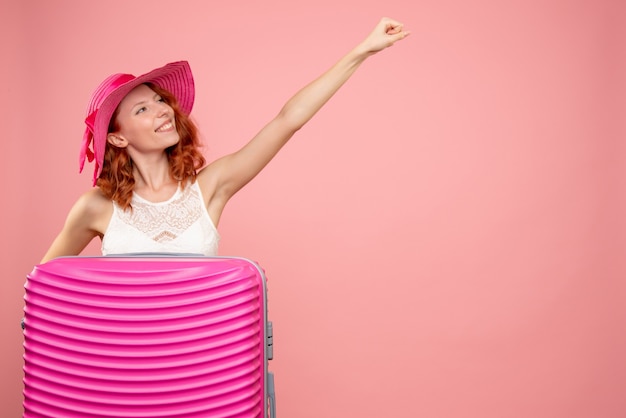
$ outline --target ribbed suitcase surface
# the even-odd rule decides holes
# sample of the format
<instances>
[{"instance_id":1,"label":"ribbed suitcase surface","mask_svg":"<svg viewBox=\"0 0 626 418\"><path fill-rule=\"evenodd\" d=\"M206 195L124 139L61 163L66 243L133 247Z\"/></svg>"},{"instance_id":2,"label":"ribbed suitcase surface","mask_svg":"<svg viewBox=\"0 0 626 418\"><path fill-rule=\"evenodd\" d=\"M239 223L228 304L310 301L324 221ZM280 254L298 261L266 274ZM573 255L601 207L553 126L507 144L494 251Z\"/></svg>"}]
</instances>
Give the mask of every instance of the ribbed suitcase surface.
<instances>
[{"instance_id":1,"label":"ribbed suitcase surface","mask_svg":"<svg viewBox=\"0 0 626 418\"><path fill-rule=\"evenodd\" d=\"M146 417L263 417L267 415L268 387L267 376L268 340L264 275L257 265L245 259L212 257L141 257L72 257L56 259L36 267L28 277L25 296L24 417L78 418L105 417L125 418Z\"/></svg>"}]
</instances>

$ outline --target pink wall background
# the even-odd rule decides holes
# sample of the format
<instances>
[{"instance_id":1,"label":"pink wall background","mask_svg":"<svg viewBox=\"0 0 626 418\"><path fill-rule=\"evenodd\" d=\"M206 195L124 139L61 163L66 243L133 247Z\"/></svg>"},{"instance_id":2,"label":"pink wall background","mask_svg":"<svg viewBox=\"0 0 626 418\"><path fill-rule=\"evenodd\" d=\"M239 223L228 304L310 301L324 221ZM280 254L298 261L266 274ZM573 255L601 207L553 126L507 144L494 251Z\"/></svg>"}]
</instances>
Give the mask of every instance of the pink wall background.
<instances>
[{"instance_id":1,"label":"pink wall background","mask_svg":"<svg viewBox=\"0 0 626 418\"><path fill-rule=\"evenodd\" d=\"M209 160L238 148L272 117L291 94L319 74L368 33L383 14L402 20L413 33L407 40L365 63L356 75L255 181L231 202L221 222L222 254L250 257L264 265L270 280L270 316L274 320L278 411L281 417L408 417L466 418L621 417L626 409L625 212L626 7L619 1L362 0L302 2L280 0L223 2L36 1L2 3L2 113L3 117L2 210L0 321L2 328L0 399L2 417L21 417L22 339L19 327L25 276L44 254L74 200L90 186L90 174L77 175L77 160L84 110L92 89L108 74L120 71L141 73L172 60L189 59L198 83L195 117L204 133ZM85 253L98 254L98 244Z\"/></svg>"}]
</instances>

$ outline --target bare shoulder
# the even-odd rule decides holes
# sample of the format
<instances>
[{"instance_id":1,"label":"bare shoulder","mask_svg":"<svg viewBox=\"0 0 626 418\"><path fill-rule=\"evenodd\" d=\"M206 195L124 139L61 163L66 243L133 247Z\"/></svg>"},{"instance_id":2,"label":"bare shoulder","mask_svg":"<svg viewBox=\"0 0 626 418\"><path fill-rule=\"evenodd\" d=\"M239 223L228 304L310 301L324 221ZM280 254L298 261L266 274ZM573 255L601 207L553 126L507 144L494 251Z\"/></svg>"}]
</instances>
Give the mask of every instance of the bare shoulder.
<instances>
[{"instance_id":1,"label":"bare shoulder","mask_svg":"<svg viewBox=\"0 0 626 418\"><path fill-rule=\"evenodd\" d=\"M216 167L215 163L211 163L203 168L199 171L196 180L199 185L203 195L205 199L205 204L209 205L208 204L214 197L217 185L217 178Z\"/></svg>"},{"instance_id":2,"label":"bare shoulder","mask_svg":"<svg viewBox=\"0 0 626 418\"><path fill-rule=\"evenodd\" d=\"M103 194L99 188L94 188L84 193L79 197L71 211L70 217L87 228L95 231L100 234L103 234L110 219L113 209L112 202Z\"/></svg>"},{"instance_id":3,"label":"bare shoulder","mask_svg":"<svg viewBox=\"0 0 626 418\"><path fill-rule=\"evenodd\" d=\"M75 207L87 215L88 214L97 215L103 212L107 212L111 209L112 202L106 197L104 195L99 188L94 188L80 195L76 203Z\"/></svg>"},{"instance_id":4,"label":"bare shoulder","mask_svg":"<svg viewBox=\"0 0 626 418\"><path fill-rule=\"evenodd\" d=\"M81 195L77 200L71 209L66 219L64 226L51 245L41 262L45 262L53 258L61 256L78 255L95 236L103 236L110 221L113 210L112 202L103 195L100 190L96 188L89 191Z\"/></svg>"},{"instance_id":5,"label":"bare shoulder","mask_svg":"<svg viewBox=\"0 0 626 418\"><path fill-rule=\"evenodd\" d=\"M202 193L207 211L215 226L218 225L224 208L228 200L228 197L221 190L219 186L219 172L220 160L218 160L205 167L198 173L197 180Z\"/></svg>"}]
</instances>

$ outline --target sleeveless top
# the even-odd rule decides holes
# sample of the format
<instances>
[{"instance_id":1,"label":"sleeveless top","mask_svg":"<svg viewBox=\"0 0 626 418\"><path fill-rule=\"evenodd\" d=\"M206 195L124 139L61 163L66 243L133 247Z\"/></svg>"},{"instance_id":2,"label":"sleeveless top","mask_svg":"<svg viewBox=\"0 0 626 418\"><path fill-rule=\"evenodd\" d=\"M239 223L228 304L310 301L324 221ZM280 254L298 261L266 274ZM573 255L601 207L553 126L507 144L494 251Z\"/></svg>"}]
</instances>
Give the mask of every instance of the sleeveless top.
<instances>
[{"instance_id":1,"label":"sleeveless top","mask_svg":"<svg viewBox=\"0 0 626 418\"><path fill-rule=\"evenodd\" d=\"M134 193L131 200L132 209L123 210L117 203L113 202L113 213L109 224L102 240L102 255L113 255L135 253L173 253L200 254L208 256L217 255L218 245L220 237L218 232L207 212L198 182L196 181L187 185L184 189L179 185L174 195L168 200L161 202L151 202Z\"/></svg>"}]
</instances>

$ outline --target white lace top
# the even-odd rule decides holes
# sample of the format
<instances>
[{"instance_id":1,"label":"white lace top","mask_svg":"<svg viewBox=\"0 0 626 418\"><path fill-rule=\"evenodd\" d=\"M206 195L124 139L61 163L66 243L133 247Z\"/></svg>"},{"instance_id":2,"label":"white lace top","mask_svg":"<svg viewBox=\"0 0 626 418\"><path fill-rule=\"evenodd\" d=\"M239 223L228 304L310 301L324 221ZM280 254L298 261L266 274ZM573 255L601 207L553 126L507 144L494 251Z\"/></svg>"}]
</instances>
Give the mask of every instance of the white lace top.
<instances>
[{"instance_id":1,"label":"white lace top","mask_svg":"<svg viewBox=\"0 0 626 418\"><path fill-rule=\"evenodd\" d=\"M102 255L137 253L173 253L202 254L208 256L217 255L219 239L219 234L208 214L198 183L194 181L182 190L180 183L174 195L166 201L154 203L144 199L137 194L133 194L131 202L132 209L124 210L114 202L113 214L102 241Z\"/></svg>"}]
</instances>

